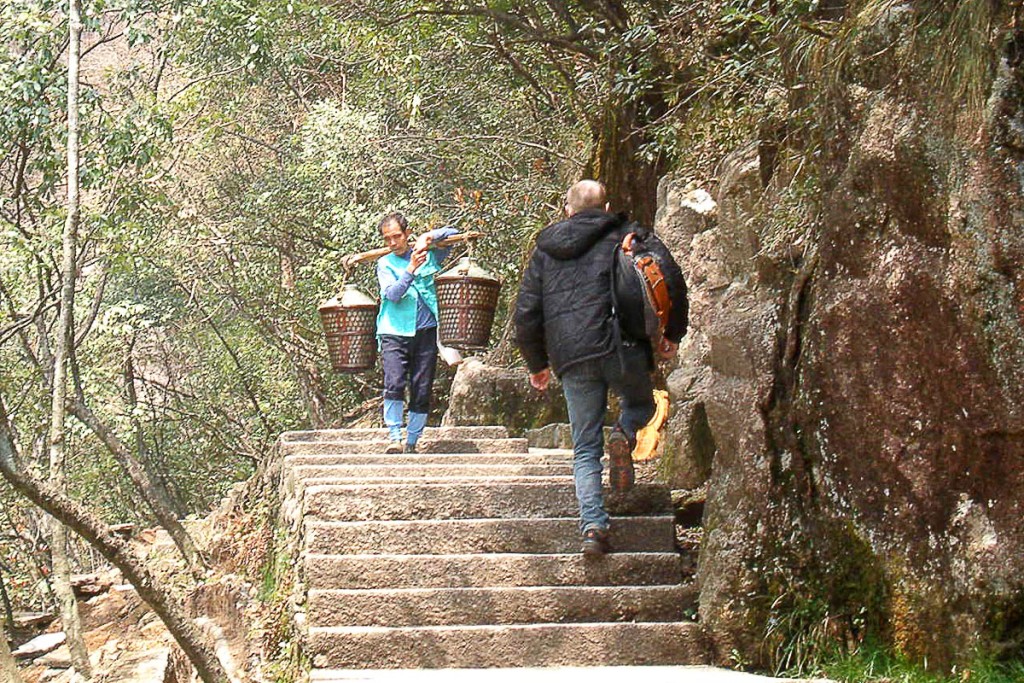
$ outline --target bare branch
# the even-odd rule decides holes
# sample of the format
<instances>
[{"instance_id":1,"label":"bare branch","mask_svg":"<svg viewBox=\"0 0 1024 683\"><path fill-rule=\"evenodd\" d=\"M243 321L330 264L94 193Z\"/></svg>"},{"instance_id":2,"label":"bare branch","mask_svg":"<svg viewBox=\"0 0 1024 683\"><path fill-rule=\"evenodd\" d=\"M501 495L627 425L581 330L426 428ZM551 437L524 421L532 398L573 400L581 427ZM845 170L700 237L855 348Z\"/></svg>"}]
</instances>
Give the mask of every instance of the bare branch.
<instances>
[{"instance_id":1,"label":"bare branch","mask_svg":"<svg viewBox=\"0 0 1024 683\"><path fill-rule=\"evenodd\" d=\"M190 88L200 83L217 78L235 73L244 70L245 66L241 66L205 75L189 81L168 97L167 101L170 102Z\"/></svg>"},{"instance_id":2,"label":"bare branch","mask_svg":"<svg viewBox=\"0 0 1024 683\"><path fill-rule=\"evenodd\" d=\"M85 508L61 492L25 473L18 466L18 456L6 410L0 400L0 473L16 490L84 539L120 570L136 589L141 597L160 618L198 671L201 678L208 683L227 683L229 679L213 651L202 639L195 624L187 618L185 610L173 594L164 588L166 584L151 573L142 560L135 555L128 541L111 532L108 526Z\"/></svg>"},{"instance_id":3,"label":"bare branch","mask_svg":"<svg viewBox=\"0 0 1024 683\"><path fill-rule=\"evenodd\" d=\"M513 55L506 48L497 32L488 32L488 38L498 55L510 65L512 69L530 85L534 92L540 95L546 105L552 109L558 109L554 94L540 84L532 72L523 65L520 60Z\"/></svg>"},{"instance_id":4,"label":"bare branch","mask_svg":"<svg viewBox=\"0 0 1024 683\"><path fill-rule=\"evenodd\" d=\"M82 344L92 328L98 316L108 278L108 273L104 270L101 275L101 279L93 299L88 316L85 322L75 338L74 345L77 348Z\"/></svg>"},{"instance_id":5,"label":"bare branch","mask_svg":"<svg viewBox=\"0 0 1024 683\"><path fill-rule=\"evenodd\" d=\"M475 6L467 9L419 9L408 12L384 23L385 26L397 24L419 16L476 17L488 18L508 28L519 31L528 36L532 36L534 42L545 43L562 49L567 52L581 55L595 61L600 58L597 52L583 45L580 40L585 35L577 31L564 35L553 35L542 32L518 15L493 9L489 7Z\"/></svg>"}]
</instances>

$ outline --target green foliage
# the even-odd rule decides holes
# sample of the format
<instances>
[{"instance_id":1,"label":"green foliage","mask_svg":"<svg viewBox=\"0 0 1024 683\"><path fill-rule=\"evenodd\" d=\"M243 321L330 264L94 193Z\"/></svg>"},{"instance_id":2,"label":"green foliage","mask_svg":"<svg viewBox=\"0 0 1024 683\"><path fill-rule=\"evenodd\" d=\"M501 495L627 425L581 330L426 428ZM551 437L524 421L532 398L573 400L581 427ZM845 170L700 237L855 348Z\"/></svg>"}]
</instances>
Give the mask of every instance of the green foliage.
<instances>
[{"instance_id":1,"label":"green foliage","mask_svg":"<svg viewBox=\"0 0 1024 683\"><path fill-rule=\"evenodd\" d=\"M978 655L966 665L956 667L947 674L936 673L921 665L893 655L882 648L866 643L849 654L836 655L823 662L814 672L845 683L964 683L1016 683L1024 679L1024 663L1018 660L1001 662L984 655Z\"/></svg>"},{"instance_id":2,"label":"green foliage","mask_svg":"<svg viewBox=\"0 0 1024 683\"><path fill-rule=\"evenodd\" d=\"M765 583L760 593L764 596L765 630L763 645L766 659L775 672L816 672L827 661L855 648L858 643L882 639L885 635L887 612L887 597L880 563L853 526L836 520L829 531L810 534L794 525L787 531L781 529L773 547L765 552L764 565L757 568ZM808 541L811 537L833 539L828 547Z\"/></svg>"}]
</instances>

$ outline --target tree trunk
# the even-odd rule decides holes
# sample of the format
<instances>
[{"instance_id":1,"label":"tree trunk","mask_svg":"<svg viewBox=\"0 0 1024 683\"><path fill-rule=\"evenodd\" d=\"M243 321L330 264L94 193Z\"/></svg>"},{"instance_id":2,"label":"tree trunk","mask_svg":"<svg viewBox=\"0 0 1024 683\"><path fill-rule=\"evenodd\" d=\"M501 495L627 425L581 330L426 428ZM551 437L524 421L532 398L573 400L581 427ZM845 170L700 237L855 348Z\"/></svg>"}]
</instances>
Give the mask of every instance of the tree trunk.
<instances>
[{"instance_id":1,"label":"tree trunk","mask_svg":"<svg viewBox=\"0 0 1024 683\"><path fill-rule=\"evenodd\" d=\"M83 538L121 571L123 575L135 588L140 596L162 621L197 671L204 683L230 683L227 674L211 648L203 640L196 625L187 617L185 611L173 594L162 587L157 577L150 573L143 561L133 554L127 541L112 533L102 521L78 504L50 486L18 470L16 452L3 405L0 402L0 473L16 490Z\"/></svg>"},{"instance_id":2,"label":"tree trunk","mask_svg":"<svg viewBox=\"0 0 1024 683\"><path fill-rule=\"evenodd\" d=\"M646 226L653 226L657 205L657 188L659 180L666 173L667 165L660 155L651 161L645 158L642 148L647 140L643 131L645 120L665 107L660 98L651 97L652 101L620 103L610 100L601 119L593 128L594 145L590 160L584 170L584 177L594 178L605 184L612 211L627 211L633 219ZM638 111L642 109L648 113L643 117Z\"/></svg>"},{"instance_id":3,"label":"tree trunk","mask_svg":"<svg viewBox=\"0 0 1024 683\"><path fill-rule=\"evenodd\" d=\"M63 490L65 474L65 407L67 362L69 346L73 337L73 310L76 273L77 234L80 215L79 186L79 151L78 144L79 126L78 107L80 38L82 27L79 0L70 0L69 7L67 179L67 212L62 241L62 283L59 320L54 356L49 450L50 484L56 490ZM52 566L51 583L56 595L73 667L84 679L92 678L88 653L84 642L77 604L70 582L71 568L68 560L66 531L57 519L49 519L48 524Z\"/></svg>"},{"instance_id":4,"label":"tree trunk","mask_svg":"<svg viewBox=\"0 0 1024 683\"><path fill-rule=\"evenodd\" d=\"M11 683L23 683L23 679L20 674L10 650L6 634L0 628L0 677L4 681Z\"/></svg>"},{"instance_id":5,"label":"tree trunk","mask_svg":"<svg viewBox=\"0 0 1024 683\"><path fill-rule=\"evenodd\" d=\"M7 629L13 630L15 626L13 609L3 576L2 566L0 566L0 597L2 599L4 614L4 623Z\"/></svg>"},{"instance_id":6,"label":"tree trunk","mask_svg":"<svg viewBox=\"0 0 1024 683\"><path fill-rule=\"evenodd\" d=\"M328 424L326 396L322 390L322 383L317 369L311 364L306 364L303 358L297 358L292 361L295 369L300 391L307 409L311 429L324 429Z\"/></svg>"}]
</instances>

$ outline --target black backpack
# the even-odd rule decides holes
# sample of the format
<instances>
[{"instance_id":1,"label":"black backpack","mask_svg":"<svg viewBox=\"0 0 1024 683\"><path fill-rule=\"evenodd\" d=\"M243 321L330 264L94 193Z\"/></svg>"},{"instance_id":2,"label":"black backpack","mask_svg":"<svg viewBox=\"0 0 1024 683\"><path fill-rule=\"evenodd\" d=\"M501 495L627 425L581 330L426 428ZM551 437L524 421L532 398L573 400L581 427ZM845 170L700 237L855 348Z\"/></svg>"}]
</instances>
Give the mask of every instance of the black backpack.
<instances>
[{"instance_id":1,"label":"black backpack","mask_svg":"<svg viewBox=\"0 0 1024 683\"><path fill-rule=\"evenodd\" d=\"M640 229L627 233L623 240L615 245L611 274L611 282L613 313L623 334L630 339L637 341L657 341L662 336L669 317L672 303L667 283L656 255L650 248L651 244L660 240L653 232Z\"/></svg>"}]
</instances>

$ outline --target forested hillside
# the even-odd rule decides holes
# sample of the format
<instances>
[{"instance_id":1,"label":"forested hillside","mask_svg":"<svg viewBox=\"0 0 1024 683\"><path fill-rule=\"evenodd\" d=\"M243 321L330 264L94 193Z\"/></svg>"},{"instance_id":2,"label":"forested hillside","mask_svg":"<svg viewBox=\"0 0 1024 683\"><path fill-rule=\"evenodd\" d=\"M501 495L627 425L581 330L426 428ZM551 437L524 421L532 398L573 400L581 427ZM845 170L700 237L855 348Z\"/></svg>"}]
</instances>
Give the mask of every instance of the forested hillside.
<instances>
[{"instance_id":1,"label":"forested hillside","mask_svg":"<svg viewBox=\"0 0 1024 683\"><path fill-rule=\"evenodd\" d=\"M899 621L932 614L944 628L970 612L982 654L1020 656L1020 587L998 571L970 575L955 599L969 602L997 583L999 599L990 607L946 613L940 595L926 592L927 606L894 611L891 593L842 602L843 591L893 585L861 574L917 574L897 561L851 563L856 580L828 584L824 564L885 535L892 554L903 534L851 522L878 497L817 496L837 476L854 492L865 480L846 460L825 476L815 469L830 458L829 436L846 445L866 434L873 453L901 453L894 439L919 444L933 466L950 447L976 448L1012 471L1020 459L1021 294L1020 185L1022 74L1019 2L709 0L705 2L315 2L304 0L0 0L0 470L0 595L9 625L18 611L69 609L66 577L113 561L146 586L146 566L106 525L164 526L175 544L176 579L143 595L166 622L208 682L224 678L186 618L175 627L175 599L225 566L184 519L204 518L236 483L265 473L275 442L284 430L379 425L381 371L346 376L331 373L316 308L349 280L375 291L371 267L341 268L342 256L380 246L377 222L387 211L404 211L416 230L447 225L485 232L473 254L505 283L487 360L511 368L518 360L507 333L509 308L535 233L558 216L566 187L583 176L604 180L615 205L650 225L659 209L658 187L734 189L738 156L751 163L750 195L723 241L736 250L707 270L723 282L697 284L697 297L741 281L770 329L742 354L772 368L751 390L750 411L732 411L741 393L698 400L722 451L745 454L702 473L723 499L714 523L733 539L754 515L752 498L793 496L763 518L782 531L747 553L710 555L701 561L721 599L701 615L727 632L720 658L743 664L804 666L818 658L779 656L786 648L851 648L867 637L920 663L949 645ZM845 245L863 237L876 246L889 229L968 261L973 249L992 257L982 276L951 278L973 299L949 304L984 341L949 373L985 367L970 396L1000 387L995 416L963 440L940 429L907 435L867 410L840 417L814 404L856 397L869 409L871 385L899 373L872 366L886 335L849 332L903 328L848 319L808 341L859 285L883 293L889 266L869 278L881 247L860 261ZM721 369L708 338L746 339L749 331L715 329L748 313L715 301L697 309L682 367ZM900 386L912 407L899 414L907 424L955 392L956 381L931 384L917 377ZM779 604L713 611L751 589L760 562L798 566L766 578ZM682 259L719 255L700 248L700 228L666 239ZM740 622L771 626L776 652L758 656ZM906 347L975 343L973 332L933 339L918 328ZM744 487L731 475L753 463L769 468L771 484ZM808 559L791 542L852 537ZM61 526L48 524L39 504L76 530L64 555ZM922 497L946 480L919 481L900 479ZM988 566L1019 567L1017 544ZM936 294L906 303L932 310L947 299ZM971 654L959 651L941 662L946 671ZM935 361L908 351L900 360L913 365ZM692 439L672 437L680 453L693 451ZM888 131L859 145L864 129ZM970 205L972 187L991 201ZM677 432L694 434L692 412Z\"/></svg>"}]
</instances>

